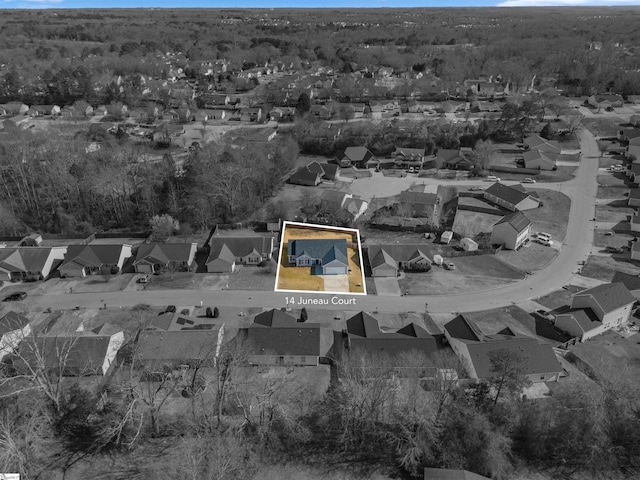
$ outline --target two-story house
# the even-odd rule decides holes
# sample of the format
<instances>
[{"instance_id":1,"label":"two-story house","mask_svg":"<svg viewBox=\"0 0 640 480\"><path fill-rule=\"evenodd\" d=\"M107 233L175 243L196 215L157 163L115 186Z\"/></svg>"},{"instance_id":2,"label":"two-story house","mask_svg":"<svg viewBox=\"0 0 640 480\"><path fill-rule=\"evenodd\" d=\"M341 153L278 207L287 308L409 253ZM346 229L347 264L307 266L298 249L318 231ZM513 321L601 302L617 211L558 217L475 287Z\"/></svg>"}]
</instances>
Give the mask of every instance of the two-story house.
<instances>
[{"instance_id":1,"label":"two-story house","mask_svg":"<svg viewBox=\"0 0 640 480\"><path fill-rule=\"evenodd\" d=\"M519 248L530 234L532 223L523 213L518 211L505 216L493 226L490 243L494 245L503 245L505 249L515 250Z\"/></svg>"}]
</instances>

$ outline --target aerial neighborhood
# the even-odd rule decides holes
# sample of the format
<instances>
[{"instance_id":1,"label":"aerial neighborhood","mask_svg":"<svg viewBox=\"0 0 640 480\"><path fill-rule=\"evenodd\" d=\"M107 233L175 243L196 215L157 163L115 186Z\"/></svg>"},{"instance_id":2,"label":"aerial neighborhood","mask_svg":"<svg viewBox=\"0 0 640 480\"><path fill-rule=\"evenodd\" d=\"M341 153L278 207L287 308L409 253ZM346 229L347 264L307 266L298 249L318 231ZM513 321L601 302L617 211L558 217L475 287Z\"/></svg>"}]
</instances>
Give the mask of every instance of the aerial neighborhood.
<instances>
[{"instance_id":1,"label":"aerial neighborhood","mask_svg":"<svg viewBox=\"0 0 640 480\"><path fill-rule=\"evenodd\" d=\"M527 478L620 479L640 476L639 372L640 346L640 76L627 63L640 52L631 42L587 39L575 25L571 66L538 62L519 69L517 60L477 60L482 37L507 48L484 29L516 27L512 16L443 17L435 32L457 32L452 39L419 40L417 17L395 10L383 21L378 11L331 15L221 9L214 35L194 13L182 12L197 29L173 43L96 41L82 26L59 30L63 10L24 31L47 37L31 54L42 65L69 57L65 71L0 61L0 393L2 435L11 437L25 417L48 427L32 438L2 441L17 446L5 464L31 479L50 468L60 478L87 478L117 467L105 459L122 455L122 478L214 478L284 478L357 478L304 475L323 464L354 465L368 478L493 479ZM62 444L47 468L35 452L37 435ZM171 450L135 468L131 467L134 455L162 444ZM187 24L166 12L149 13L170 30ZM332 33L298 43L292 39L306 30ZM86 43L86 49L72 56L62 39ZM608 58L625 64L612 74L602 66ZM376 38L384 21L397 28ZM15 27L0 18L0 27L14 33ZM87 12L87 22L106 35Z\"/></svg>"}]
</instances>

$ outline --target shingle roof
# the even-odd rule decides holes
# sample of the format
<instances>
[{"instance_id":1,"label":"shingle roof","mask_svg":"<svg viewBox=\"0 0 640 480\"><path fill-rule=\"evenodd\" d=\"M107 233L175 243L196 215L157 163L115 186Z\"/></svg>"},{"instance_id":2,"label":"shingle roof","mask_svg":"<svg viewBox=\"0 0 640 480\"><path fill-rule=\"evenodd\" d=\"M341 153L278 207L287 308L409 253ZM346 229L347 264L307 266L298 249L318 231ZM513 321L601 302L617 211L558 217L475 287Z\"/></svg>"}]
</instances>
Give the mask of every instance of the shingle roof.
<instances>
[{"instance_id":1,"label":"shingle roof","mask_svg":"<svg viewBox=\"0 0 640 480\"><path fill-rule=\"evenodd\" d=\"M440 159L445 163L455 159L459 157L461 158L460 152L459 150L449 149L438 149L436 156Z\"/></svg>"},{"instance_id":2,"label":"shingle roof","mask_svg":"<svg viewBox=\"0 0 640 480\"><path fill-rule=\"evenodd\" d=\"M224 325L220 324L209 330L183 330L177 331L145 330L140 333L135 354L138 361L150 362L166 362L170 361L185 362L205 360L210 363L215 359L219 330Z\"/></svg>"},{"instance_id":3,"label":"shingle roof","mask_svg":"<svg viewBox=\"0 0 640 480\"><path fill-rule=\"evenodd\" d=\"M347 243L345 238L340 239L320 239L298 240L290 240L288 244L288 254L298 256L305 254L314 259L322 259L323 265L334 259L340 261L348 266L347 249Z\"/></svg>"},{"instance_id":4,"label":"shingle roof","mask_svg":"<svg viewBox=\"0 0 640 480\"><path fill-rule=\"evenodd\" d=\"M134 265L146 259L159 263L164 264L171 262L185 262L190 259L192 251L195 253L196 244L187 243L149 243L140 245L137 252Z\"/></svg>"},{"instance_id":5,"label":"shingle roof","mask_svg":"<svg viewBox=\"0 0 640 480\"><path fill-rule=\"evenodd\" d=\"M521 212L519 211L506 215L495 224L496 225L504 223L510 224L517 232L521 232L533 223Z\"/></svg>"},{"instance_id":6,"label":"shingle roof","mask_svg":"<svg viewBox=\"0 0 640 480\"><path fill-rule=\"evenodd\" d=\"M234 261L235 257L244 257L255 251L259 254L263 254L270 253L272 249L272 237L264 236L238 237L217 237L213 236L210 241L210 251L207 263L218 258L221 258L230 262Z\"/></svg>"},{"instance_id":7,"label":"shingle roof","mask_svg":"<svg viewBox=\"0 0 640 480\"><path fill-rule=\"evenodd\" d=\"M279 327L274 329L251 325L247 330L247 338L252 346L254 354L297 355L320 356L320 336L321 330L318 324L308 324L302 322L293 327Z\"/></svg>"},{"instance_id":8,"label":"shingle roof","mask_svg":"<svg viewBox=\"0 0 640 480\"><path fill-rule=\"evenodd\" d=\"M338 157L341 159L346 158L353 162L367 161L373 157L373 155L366 147L362 146L358 146L354 147L347 147L342 154Z\"/></svg>"},{"instance_id":9,"label":"shingle roof","mask_svg":"<svg viewBox=\"0 0 640 480\"><path fill-rule=\"evenodd\" d=\"M392 268L397 268L397 262L383 249L379 249L375 256L371 258L370 263L372 268L375 268L385 264L394 267Z\"/></svg>"},{"instance_id":10,"label":"shingle roof","mask_svg":"<svg viewBox=\"0 0 640 480\"><path fill-rule=\"evenodd\" d=\"M568 315L574 318L576 322L584 332L587 332L601 326L602 323L595 314L590 308L575 308L558 315Z\"/></svg>"},{"instance_id":11,"label":"shingle roof","mask_svg":"<svg viewBox=\"0 0 640 480\"><path fill-rule=\"evenodd\" d=\"M635 302L635 298L629 291L623 283L619 282L600 285L574 294L573 298L584 296L592 296L599 305L601 306L605 313L615 310L628 304Z\"/></svg>"},{"instance_id":12,"label":"shingle roof","mask_svg":"<svg viewBox=\"0 0 640 480\"><path fill-rule=\"evenodd\" d=\"M19 247L17 248L6 248L0 249L0 267L8 271L13 272L19 271L22 272L40 272L42 271L51 252L51 248L41 247Z\"/></svg>"},{"instance_id":13,"label":"shingle roof","mask_svg":"<svg viewBox=\"0 0 640 480\"><path fill-rule=\"evenodd\" d=\"M30 320L26 317L18 313L13 311L8 311L4 316L0 318L0 337L7 333L17 330L21 329L28 324Z\"/></svg>"},{"instance_id":14,"label":"shingle roof","mask_svg":"<svg viewBox=\"0 0 640 480\"><path fill-rule=\"evenodd\" d=\"M400 193L400 202L403 203L415 204L432 205L436 205L438 201L438 195L433 193L425 193L414 191L407 190Z\"/></svg>"},{"instance_id":15,"label":"shingle roof","mask_svg":"<svg viewBox=\"0 0 640 480\"><path fill-rule=\"evenodd\" d=\"M99 267L103 265L113 264L117 264L123 249L124 245L110 245L106 244L102 245L69 245L61 267L73 263L81 267Z\"/></svg>"},{"instance_id":16,"label":"shingle roof","mask_svg":"<svg viewBox=\"0 0 640 480\"><path fill-rule=\"evenodd\" d=\"M484 193L490 194L515 206L530 196L524 189L523 187L518 188L505 185L499 182L496 182L486 189Z\"/></svg>"},{"instance_id":17,"label":"shingle roof","mask_svg":"<svg viewBox=\"0 0 640 480\"><path fill-rule=\"evenodd\" d=\"M432 257L428 246L424 244L395 244L391 245L372 245L368 247L368 253L373 265L373 259L377 257L382 250L396 262L405 262L415 259L417 254L421 254L430 261Z\"/></svg>"},{"instance_id":18,"label":"shingle roof","mask_svg":"<svg viewBox=\"0 0 640 480\"><path fill-rule=\"evenodd\" d=\"M631 188L629 191L628 198L633 199L640 199L640 188Z\"/></svg>"},{"instance_id":19,"label":"shingle roof","mask_svg":"<svg viewBox=\"0 0 640 480\"><path fill-rule=\"evenodd\" d=\"M319 174L320 176L324 175L324 170L320 165L321 172L316 171L317 169L308 165L303 167L302 167L292 174L288 180L292 183L315 183Z\"/></svg>"},{"instance_id":20,"label":"shingle roof","mask_svg":"<svg viewBox=\"0 0 640 480\"><path fill-rule=\"evenodd\" d=\"M254 319L254 323L262 326L274 328L287 327L294 326L297 322L296 318L291 315L278 309L272 309L258 314Z\"/></svg>"},{"instance_id":21,"label":"shingle roof","mask_svg":"<svg viewBox=\"0 0 640 480\"><path fill-rule=\"evenodd\" d=\"M557 147L544 139L538 135L533 134L528 137L524 139L524 143L529 146L530 150L540 150L546 152L553 152L560 153L560 148Z\"/></svg>"}]
</instances>

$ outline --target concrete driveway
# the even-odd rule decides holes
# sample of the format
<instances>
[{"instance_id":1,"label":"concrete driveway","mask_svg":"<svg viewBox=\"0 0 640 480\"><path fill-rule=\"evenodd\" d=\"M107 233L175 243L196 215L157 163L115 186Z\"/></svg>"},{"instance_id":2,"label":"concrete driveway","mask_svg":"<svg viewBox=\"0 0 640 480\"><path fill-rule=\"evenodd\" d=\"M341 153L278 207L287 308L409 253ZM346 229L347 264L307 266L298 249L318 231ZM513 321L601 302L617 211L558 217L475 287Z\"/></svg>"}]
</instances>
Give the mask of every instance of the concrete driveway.
<instances>
[{"instance_id":1,"label":"concrete driveway","mask_svg":"<svg viewBox=\"0 0 640 480\"><path fill-rule=\"evenodd\" d=\"M324 292L332 292L349 293L349 286L348 275L320 275L324 282Z\"/></svg>"},{"instance_id":2,"label":"concrete driveway","mask_svg":"<svg viewBox=\"0 0 640 480\"><path fill-rule=\"evenodd\" d=\"M401 291L397 279L392 277L375 277L374 282L375 286L377 295L382 296L401 296Z\"/></svg>"}]
</instances>

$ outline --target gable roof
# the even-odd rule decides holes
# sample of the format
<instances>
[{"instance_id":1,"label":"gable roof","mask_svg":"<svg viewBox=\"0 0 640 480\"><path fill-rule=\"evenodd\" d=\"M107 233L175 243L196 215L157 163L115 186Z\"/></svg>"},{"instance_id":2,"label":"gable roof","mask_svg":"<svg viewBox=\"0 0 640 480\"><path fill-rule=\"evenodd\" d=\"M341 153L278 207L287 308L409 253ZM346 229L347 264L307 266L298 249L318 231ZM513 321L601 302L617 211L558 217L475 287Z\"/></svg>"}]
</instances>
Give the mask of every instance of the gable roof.
<instances>
[{"instance_id":1,"label":"gable roof","mask_svg":"<svg viewBox=\"0 0 640 480\"><path fill-rule=\"evenodd\" d=\"M426 193L417 191L407 190L400 193L400 202L403 203L413 204L432 205L436 205L438 202L438 195L433 193Z\"/></svg>"},{"instance_id":2,"label":"gable roof","mask_svg":"<svg viewBox=\"0 0 640 480\"><path fill-rule=\"evenodd\" d=\"M0 318L0 338L7 333L21 329L29 324L30 320L26 317L14 311L10 311Z\"/></svg>"},{"instance_id":3,"label":"gable roof","mask_svg":"<svg viewBox=\"0 0 640 480\"><path fill-rule=\"evenodd\" d=\"M425 149L418 148L396 147L394 154L396 156L413 157L411 158L418 157L423 157L425 153Z\"/></svg>"},{"instance_id":4,"label":"gable roof","mask_svg":"<svg viewBox=\"0 0 640 480\"><path fill-rule=\"evenodd\" d=\"M397 269L397 262L383 249L379 249L378 251L370 261L371 267L376 268L383 265L387 265Z\"/></svg>"},{"instance_id":5,"label":"gable roof","mask_svg":"<svg viewBox=\"0 0 640 480\"><path fill-rule=\"evenodd\" d=\"M532 196L525 191L524 187L520 185L516 186L508 186L498 182L496 182L486 189L485 192L513 205L517 205L524 200Z\"/></svg>"},{"instance_id":6,"label":"gable roof","mask_svg":"<svg viewBox=\"0 0 640 480\"><path fill-rule=\"evenodd\" d=\"M68 245L66 253L63 262L60 267L61 268L72 263L81 267L99 267L103 265L117 264L120 258L124 245L119 245L100 244L96 245Z\"/></svg>"},{"instance_id":7,"label":"gable roof","mask_svg":"<svg viewBox=\"0 0 640 480\"><path fill-rule=\"evenodd\" d=\"M15 248L6 248L0 249L0 268L4 269L10 272L41 272L43 269L53 249L49 247L17 247Z\"/></svg>"},{"instance_id":8,"label":"gable roof","mask_svg":"<svg viewBox=\"0 0 640 480\"><path fill-rule=\"evenodd\" d=\"M524 143L529 146L529 150L538 150L548 152L560 153L561 149L557 147L538 135L532 134L524 139Z\"/></svg>"},{"instance_id":9,"label":"gable roof","mask_svg":"<svg viewBox=\"0 0 640 480\"><path fill-rule=\"evenodd\" d=\"M340 261L348 266L347 249L347 243L345 238L339 239L318 239L290 240L288 244L288 254L298 257L304 255L308 256L315 259L321 259L324 265L327 261L336 260Z\"/></svg>"},{"instance_id":10,"label":"gable roof","mask_svg":"<svg viewBox=\"0 0 640 480\"><path fill-rule=\"evenodd\" d=\"M188 262L195 253L197 246L195 243L146 243L139 246L134 263L135 265L143 261L153 261L153 263L166 264L173 262Z\"/></svg>"},{"instance_id":11,"label":"gable roof","mask_svg":"<svg viewBox=\"0 0 640 480\"><path fill-rule=\"evenodd\" d=\"M562 370L551 346L547 344L540 344L536 339L519 335L508 329L504 329L495 334L485 334L476 323L462 315L459 315L444 326L446 332L453 338L466 344L470 358L478 378L486 378L492 375L491 369L490 354L495 351L504 349L515 353L523 358L524 374L533 374L558 372Z\"/></svg>"},{"instance_id":12,"label":"gable roof","mask_svg":"<svg viewBox=\"0 0 640 480\"><path fill-rule=\"evenodd\" d=\"M506 215L499 220L494 226L497 225L506 223L510 225L516 232L521 232L528 228L532 223L521 211L517 211L510 214Z\"/></svg>"},{"instance_id":13,"label":"gable roof","mask_svg":"<svg viewBox=\"0 0 640 480\"><path fill-rule=\"evenodd\" d=\"M273 238L269 236L226 237L217 237L213 236L210 240L210 252L207 261L207 263L218 258L221 258L229 262L233 262L236 257L244 257L255 251L260 255L272 252Z\"/></svg>"},{"instance_id":14,"label":"gable roof","mask_svg":"<svg viewBox=\"0 0 640 480\"><path fill-rule=\"evenodd\" d=\"M60 336L28 337L19 344L20 357L19 364L26 362L33 367L42 365L46 368L59 371L62 366L67 374L71 372L82 375L94 374L103 366L111 340L111 336L104 335ZM18 368L24 369L24 365Z\"/></svg>"},{"instance_id":15,"label":"gable roof","mask_svg":"<svg viewBox=\"0 0 640 480\"><path fill-rule=\"evenodd\" d=\"M381 245L370 245L368 248L368 252L373 268L373 260L383 252L395 262L406 262L413 260L419 256L423 256L430 261L431 261L432 256L428 245L422 244L383 244Z\"/></svg>"},{"instance_id":16,"label":"gable roof","mask_svg":"<svg viewBox=\"0 0 640 480\"><path fill-rule=\"evenodd\" d=\"M589 289L584 290L573 295L573 300L582 296L592 296L596 302L600 305L604 312L607 313L629 304L635 302L635 298L621 281L616 283L612 283L600 285Z\"/></svg>"},{"instance_id":17,"label":"gable roof","mask_svg":"<svg viewBox=\"0 0 640 480\"><path fill-rule=\"evenodd\" d=\"M582 330L584 332L588 332L596 328L600 327L602 323L595 314L590 308L577 308L575 309L571 309L560 314L557 316L566 315L571 316L576 322Z\"/></svg>"},{"instance_id":18,"label":"gable roof","mask_svg":"<svg viewBox=\"0 0 640 480\"><path fill-rule=\"evenodd\" d=\"M300 168L290 176L289 181L292 183L300 182L307 183L314 183L319 179L317 178L325 175L325 172L322 166L317 162L313 162L309 164Z\"/></svg>"},{"instance_id":19,"label":"gable roof","mask_svg":"<svg viewBox=\"0 0 640 480\"><path fill-rule=\"evenodd\" d=\"M442 160L443 163L446 163L459 157L461 158L461 155L459 150L453 149L438 149L437 153L435 154L438 158Z\"/></svg>"},{"instance_id":20,"label":"gable roof","mask_svg":"<svg viewBox=\"0 0 640 480\"><path fill-rule=\"evenodd\" d=\"M525 151L522 155L524 159L525 164L540 159L543 161L556 166L556 158L552 157L552 152L546 152L535 149L531 150Z\"/></svg>"},{"instance_id":21,"label":"gable roof","mask_svg":"<svg viewBox=\"0 0 640 480\"><path fill-rule=\"evenodd\" d=\"M289 327L294 325L298 322L292 315L277 309L272 309L258 314L254 319L254 324L272 328Z\"/></svg>"},{"instance_id":22,"label":"gable roof","mask_svg":"<svg viewBox=\"0 0 640 480\"><path fill-rule=\"evenodd\" d=\"M353 162L358 162L367 161L374 157L374 156L366 147L362 146L357 146L353 147L348 147L340 154L338 158L341 159L347 158L349 160Z\"/></svg>"},{"instance_id":23,"label":"gable roof","mask_svg":"<svg viewBox=\"0 0 640 480\"><path fill-rule=\"evenodd\" d=\"M256 315L252 324L246 329L247 337L254 348L254 354L299 355L320 356L320 342L321 326L316 323L299 322L292 316L280 310L273 309Z\"/></svg>"},{"instance_id":24,"label":"gable roof","mask_svg":"<svg viewBox=\"0 0 640 480\"><path fill-rule=\"evenodd\" d=\"M138 361L154 362L173 361L183 362L204 360L212 362L217 354L217 346L219 330L223 328L223 324L217 324L212 329L204 330L182 330L178 331L148 330L142 331L138 339L135 355Z\"/></svg>"}]
</instances>

